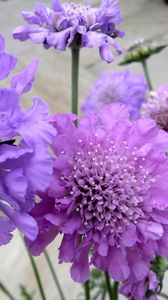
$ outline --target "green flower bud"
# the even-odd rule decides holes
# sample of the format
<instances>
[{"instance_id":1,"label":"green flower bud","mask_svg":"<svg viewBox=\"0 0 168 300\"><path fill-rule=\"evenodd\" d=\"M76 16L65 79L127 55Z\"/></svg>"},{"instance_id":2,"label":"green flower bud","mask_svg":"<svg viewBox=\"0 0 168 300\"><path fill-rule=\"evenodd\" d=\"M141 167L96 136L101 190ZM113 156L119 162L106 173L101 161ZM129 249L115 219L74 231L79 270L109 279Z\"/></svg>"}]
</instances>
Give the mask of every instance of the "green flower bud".
<instances>
[{"instance_id":1,"label":"green flower bud","mask_svg":"<svg viewBox=\"0 0 168 300\"><path fill-rule=\"evenodd\" d=\"M119 65L125 65L129 64L133 62L141 62L147 59L151 56L155 54L159 53L168 45L157 45L154 43L150 43L149 41L141 39L140 39L136 41L127 49L127 52L123 60Z\"/></svg>"}]
</instances>

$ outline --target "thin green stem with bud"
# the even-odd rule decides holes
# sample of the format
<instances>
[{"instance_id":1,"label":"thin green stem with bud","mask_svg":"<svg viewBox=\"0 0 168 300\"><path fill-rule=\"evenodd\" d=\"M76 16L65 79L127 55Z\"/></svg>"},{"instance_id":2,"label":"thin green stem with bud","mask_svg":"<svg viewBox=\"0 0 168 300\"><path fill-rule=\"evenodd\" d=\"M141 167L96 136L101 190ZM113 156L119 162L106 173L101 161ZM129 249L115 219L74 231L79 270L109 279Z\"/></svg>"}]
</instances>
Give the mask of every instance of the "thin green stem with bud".
<instances>
[{"instance_id":1,"label":"thin green stem with bud","mask_svg":"<svg viewBox=\"0 0 168 300\"><path fill-rule=\"evenodd\" d=\"M58 279L56 273L54 269L48 253L46 249L44 252L44 255L48 264L50 270L53 277L54 281L59 293L60 297L61 300L65 300L65 296L64 295Z\"/></svg>"},{"instance_id":2,"label":"thin green stem with bud","mask_svg":"<svg viewBox=\"0 0 168 300\"><path fill-rule=\"evenodd\" d=\"M147 63L147 62L145 59L141 61L142 63L143 70L145 75L148 86L148 87L150 91L153 90L153 89L149 73Z\"/></svg>"}]
</instances>

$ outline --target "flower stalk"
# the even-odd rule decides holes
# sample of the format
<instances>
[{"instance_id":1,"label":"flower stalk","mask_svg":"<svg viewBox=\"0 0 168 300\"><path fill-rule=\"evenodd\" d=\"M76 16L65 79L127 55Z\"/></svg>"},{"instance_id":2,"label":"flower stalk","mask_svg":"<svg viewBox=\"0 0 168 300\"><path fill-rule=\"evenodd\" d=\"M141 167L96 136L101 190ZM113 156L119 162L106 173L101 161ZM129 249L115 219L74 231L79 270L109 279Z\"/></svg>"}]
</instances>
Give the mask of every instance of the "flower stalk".
<instances>
[{"instance_id":1,"label":"flower stalk","mask_svg":"<svg viewBox=\"0 0 168 300\"><path fill-rule=\"evenodd\" d=\"M58 279L56 273L54 269L48 253L45 249L44 254L44 255L48 264L50 270L56 286L59 293L60 297L61 300L65 300L65 296L64 295Z\"/></svg>"},{"instance_id":2,"label":"flower stalk","mask_svg":"<svg viewBox=\"0 0 168 300\"><path fill-rule=\"evenodd\" d=\"M118 289L119 283L115 281L113 287L114 300L118 300Z\"/></svg>"},{"instance_id":3,"label":"flower stalk","mask_svg":"<svg viewBox=\"0 0 168 300\"><path fill-rule=\"evenodd\" d=\"M147 81L148 87L150 91L153 90L153 89L149 73L147 63L148 62L144 59L145 60L141 60L144 73Z\"/></svg>"},{"instance_id":4,"label":"flower stalk","mask_svg":"<svg viewBox=\"0 0 168 300\"><path fill-rule=\"evenodd\" d=\"M77 46L73 46L75 47L71 47L72 59L72 68L71 85L72 89L71 100L71 112L77 115L78 115L78 93L79 71L79 60L80 48Z\"/></svg>"},{"instance_id":5,"label":"flower stalk","mask_svg":"<svg viewBox=\"0 0 168 300\"><path fill-rule=\"evenodd\" d=\"M0 281L0 290L11 300L16 300L12 295L6 286Z\"/></svg>"},{"instance_id":6,"label":"flower stalk","mask_svg":"<svg viewBox=\"0 0 168 300\"><path fill-rule=\"evenodd\" d=\"M42 300L47 300L46 296L45 295L43 287L39 273L39 272L34 259L33 257L26 246L25 244L25 248L30 260L31 264L34 274L36 280L40 295ZM20 234L22 241L24 242L22 235Z\"/></svg>"},{"instance_id":7,"label":"flower stalk","mask_svg":"<svg viewBox=\"0 0 168 300\"><path fill-rule=\"evenodd\" d=\"M111 285L110 280L108 273L109 272L105 272L105 276L106 284L109 296L109 300L115 300L114 296L113 298L113 293Z\"/></svg>"},{"instance_id":8,"label":"flower stalk","mask_svg":"<svg viewBox=\"0 0 168 300\"><path fill-rule=\"evenodd\" d=\"M39 272L34 259L32 255L30 253L26 247L28 255L31 263L34 274L34 276L35 276L39 291L40 295L42 300L47 300L46 296L45 295L42 283L40 277Z\"/></svg>"},{"instance_id":9,"label":"flower stalk","mask_svg":"<svg viewBox=\"0 0 168 300\"><path fill-rule=\"evenodd\" d=\"M89 280L84 283L85 295L85 300L91 300L90 293L90 289Z\"/></svg>"}]
</instances>

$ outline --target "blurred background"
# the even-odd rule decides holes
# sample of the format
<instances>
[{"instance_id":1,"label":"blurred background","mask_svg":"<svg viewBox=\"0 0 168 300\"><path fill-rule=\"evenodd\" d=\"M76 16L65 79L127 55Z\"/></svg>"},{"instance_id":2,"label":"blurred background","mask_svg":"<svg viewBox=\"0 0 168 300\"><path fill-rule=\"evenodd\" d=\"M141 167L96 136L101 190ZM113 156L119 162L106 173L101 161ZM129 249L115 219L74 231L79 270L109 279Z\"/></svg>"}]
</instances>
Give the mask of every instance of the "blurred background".
<instances>
[{"instance_id":1,"label":"blurred background","mask_svg":"<svg viewBox=\"0 0 168 300\"><path fill-rule=\"evenodd\" d=\"M50 104L50 112L68 112L70 109L70 69L71 65L70 56L70 51L63 52L59 52L52 49L45 51L41 46L35 45L30 41L22 43L12 39L11 32L15 27L24 23L21 17L22 10L26 9L33 11L35 6L36 0L0 0L0 34L4 35L6 42L6 51L18 56L18 63L14 72L21 70L35 57L39 57L40 63L34 86L30 93L23 96L23 102L26 107L30 106L31 102L32 96L38 96ZM163 44L168 42L168 6L164 0L119 0L120 6L123 16L123 21L119 27L126 32L125 38L119 41L124 53L129 44L139 37L150 39ZM32 270L24 247L17 232L9 245L0 248L0 280L7 284L15 297L19 300L19 285L23 284L27 286L29 291L36 290L34 300L40 300L33 276ZM98 48L90 50L85 48L81 50L80 80L79 93L80 103L84 102L84 100L93 82L103 70L111 71L117 69L121 70L125 68L117 65L122 60L122 56L116 58L115 62L108 65L99 58ZM58 265L57 261L59 240L52 243L48 248L49 252L63 288L68 300L75 300L80 290L80 286L74 283L70 278L68 265ZM167 47L161 54L152 56L148 62L149 69L154 88L158 88L158 85L168 83L168 52ZM55 288L47 266L43 256L36 258L40 271L47 295L47 300L60 300ZM142 73L142 69L140 64L130 64L129 69L136 73ZM168 294L168 280L165 279L165 290ZM7 299L0 291L0 300L5 300ZM42 2L50 6L50 0L43 0ZM90 3L95 4L99 2L95 0Z\"/></svg>"}]
</instances>

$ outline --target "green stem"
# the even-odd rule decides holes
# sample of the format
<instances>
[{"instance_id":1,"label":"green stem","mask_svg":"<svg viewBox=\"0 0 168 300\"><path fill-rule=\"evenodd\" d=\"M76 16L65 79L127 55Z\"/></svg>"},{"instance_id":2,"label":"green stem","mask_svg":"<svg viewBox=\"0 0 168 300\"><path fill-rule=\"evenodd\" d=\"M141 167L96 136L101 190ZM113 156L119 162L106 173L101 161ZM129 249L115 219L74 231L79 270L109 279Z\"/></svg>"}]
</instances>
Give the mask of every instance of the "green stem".
<instances>
[{"instance_id":1,"label":"green stem","mask_svg":"<svg viewBox=\"0 0 168 300\"><path fill-rule=\"evenodd\" d=\"M106 288L103 292L101 300L105 300L106 292Z\"/></svg>"},{"instance_id":2,"label":"green stem","mask_svg":"<svg viewBox=\"0 0 168 300\"><path fill-rule=\"evenodd\" d=\"M10 292L5 285L1 282L0 283L0 288L5 295L11 300L16 300L11 294Z\"/></svg>"},{"instance_id":3,"label":"green stem","mask_svg":"<svg viewBox=\"0 0 168 300\"><path fill-rule=\"evenodd\" d=\"M118 300L118 289L119 283L115 281L113 287L114 300Z\"/></svg>"},{"instance_id":4,"label":"green stem","mask_svg":"<svg viewBox=\"0 0 168 300\"><path fill-rule=\"evenodd\" d=\"M153 90L153 89L150 77L147 65L147 61L146 60L142 60L142 64L144 73L146 78L147 83L150 91Z\"/></svg>"},{"instance_id":5,"label":"green stem","mask_svg":"<svg viewBox=\"0 0 168 300\"><path fill-rule=\"evenodd\" d=\"M85 300L91 300L90 295L90 291L89 280L84 283L85 295Z\"/></svg>"},{"instance_id":6,"label":"green stem","mask_svg":"<svg viewBox=\"0 0 168 300\"><path fill-rule=\"evenodd\" d=\"M30 260L31 264L36 280L40 295L41 295L41 299L43 300L47 300L45 295L44 291L40 277L37 266L36 265L35 261L31 254L26 246L25 247ZM24 242L21 232L20 234L21 238L23 242Z\"/></svg>"},{"instance_id":7,"label":"green stem","mask_svg":"<svg viewBox=\"0 0 168 300\"><path fill-rule=\"evenodd\" d=\"M33 270L35 276L39 291L42 300L47 300L47 299L44 292L42 284L38 270L38 268L37 267L34 259L28 250L27 251L28 255L32 266Z\"/></svg>"},{"instance_id":8,"label":"green stem","mask_svg":"<svg viewBox=\"0 0 168 300\"><path fill-rule=\"evenodd\" d=\"M105 272L105 276L107 289L108 290L109 298L110 300L114 300L113 293L111 285L110 280L108 273L109 272Z\"/></svg>"},{"instance_id":9,"label":"green stem","mask_svg":"<svg viewBox=\"0 0 168 300\"><path fill-rule=\"evenodd\" d=\"M78 115L78 87L79 69L79 57L80 51L79 47L75 46L71 48L72 58L72 78L71 76L72 84L72 89L71 106L71 110L74 114Z\"/></svg>"},{"instance_id":10,"label":"green stem","mask_svg":"<svg viewBox=\"0 0 168 300\"><path fill-rule=\"evenodd\" d=\"M161 297L165 298L163 299L168 299L168 295L167 295L164 293L159 294L161 295Z\"/></svg>"},{"instance_id":11,"label":"green stem","mask_svg":"<svg viewBox=\"0 0 168 300\"><path fill-rule=\"evenodd\" d=\"M59 282L55 271L54 269L51 261L47 251L45 249L44 254L44 255L48 264L50 270L53 277L54 281L59 293L60 297L61 300L65 300L65 297L62 290Z\"/></svg>"}]
</instances>

